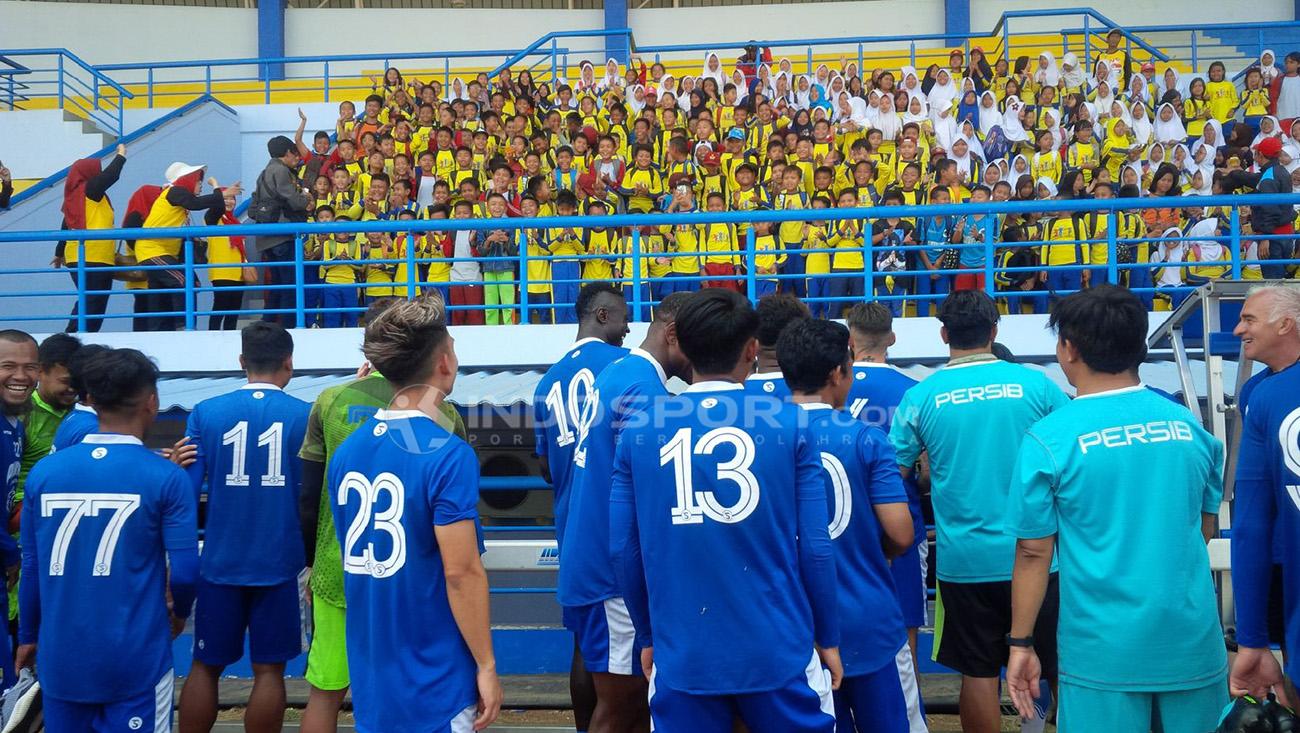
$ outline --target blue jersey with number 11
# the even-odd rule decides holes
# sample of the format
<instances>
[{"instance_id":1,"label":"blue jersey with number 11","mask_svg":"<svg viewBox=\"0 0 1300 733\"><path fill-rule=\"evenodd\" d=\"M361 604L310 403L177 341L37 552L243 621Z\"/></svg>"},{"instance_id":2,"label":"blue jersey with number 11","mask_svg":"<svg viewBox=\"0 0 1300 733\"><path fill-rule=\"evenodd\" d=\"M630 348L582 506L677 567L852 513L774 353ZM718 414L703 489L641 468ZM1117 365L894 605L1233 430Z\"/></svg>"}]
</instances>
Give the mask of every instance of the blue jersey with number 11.
<instances>
[{"instance_id":1,"label":"blue jersey with number 11","mask_svg":"<svg viewBox=\"0 0 1300 733\"><path fill-rule=\"evenodd\" d=\"M586 338L578 341L548 370L539 383L535 394L533 415L536 438L536 453L548 462L553 490L557 544L562 545L566 527L574 467L574 454L583 426L590 421L590 412L583 408L597 376L608 364L626 355L629 351L594 338Z\"/></svg>"},{"instance_id":2,"label":"blue jersey with number 11","mask_svg":"<svg viewBox=\"0 0 1300 733\"><path fill-rule=\"evenodd\" d=\"M201 573L205 580L218 584L262 586L279 584L295 578L305 562L299 527L297 502L301 481L300 463L296 454L303 440L311 405L285 393L276 385L251 383L238 390L198 403L188 420L186 433L198 447L198 458L189 470L197 488L207 476L208 500L204 551L201 558Z\"/></svg>"}]
</instances>

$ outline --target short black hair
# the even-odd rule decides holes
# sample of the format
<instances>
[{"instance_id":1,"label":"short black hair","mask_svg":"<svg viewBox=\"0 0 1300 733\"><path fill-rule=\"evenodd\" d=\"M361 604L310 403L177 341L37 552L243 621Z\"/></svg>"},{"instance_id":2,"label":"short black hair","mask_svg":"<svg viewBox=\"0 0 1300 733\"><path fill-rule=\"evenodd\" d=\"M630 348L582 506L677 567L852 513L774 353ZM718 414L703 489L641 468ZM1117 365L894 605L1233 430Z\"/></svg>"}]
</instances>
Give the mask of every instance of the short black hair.
<instances>
[{"instance_id":1,"label":"short black hair","mask_svg":"<svg viewBox=\"0 0 1300 733\"><path fill-rule=\"evenodd\" d=\"M671 322L676 320L677 314L692 294L683 290L666 295L654 308L653 321L658 322Z\"/></svg>"},{"instance_id":2,"label":"short black hair","mask_svg":"<svg viewBox=\"0 0 1300 733\"><path fill-rule=\"evenodd\" d=\"M576 195L571 190L561 190L557 195L555 201L556 206L568 206L576 208L578 203Z\"/></svg>"},{"instance_id":3,"label":"short black hair","mask_svg":"<svg viewBox=\"0 0 1300 733\"><path fill-rule=\"evenodd\" d=\"M760 345L769 348L775 348L783 330L794 322L811 318L811 313L807 305L791 293L778 293L765 296L759 299L756 309L759 320L759 326L757 334Z\"/></svg>"},{"instance_id":4,"label":"short black hair","mask_svg":"<svg viewBox=\"0 0 1300 733\"><path fill-rule=\"evenodd\" d=\"M255 321L242 329L241 334L242 348L241 352L246 370L254 374L265 374L278 370L287 358L292 356L294 348L292 336L280 325L265 321Z\"/></svg>"},{"instance_id":5,"label":"short black hair","mask_svg":"<svg viewBox=\"0 0 1300 733\"><path fill-rule=\"evenodd\" d=\"M734 371L747 343L756 336L759 326L759 317L747 298L734 291L717 288L706 288L695 293L679 310L676 321L678 339L682 350L691 362L697 374L722 374Z\"/></svg>"},{"instance_id":6,"label":"short black hair","mask_svg":"<svg viewBox=\"0 0 1300 733\"><path fill-rule=\"evenodd\" d=\"M12 343L28 343L37 344L36 340L31 335L24 331L16 329L4 329L0 331L0 341L4 341Z\"/></svg>"},{"instance_id":7,"label":"short black hair","mask_svg":"<svg viewBox=\"0 0 1300 733\"><path fill-rule=\"evenodd\" d=\"M89 397L96 410L101 413L111 413L133 408L144 398L155 391L159 372L155 364L139 350L126 348L100 350L86 362L81 377Z\"/></svg>"},{"instance_id":8,"label":"short black hair","mask_svg":"<svg viewBox=\"0 0 1300 733\"><path fill-rule=\"evenodd\" d=\"M1063 341L1069 341L1079 352L1085 364L1093 371L1110 374L1120 374L1136 368L1145 360L1147 353L1148 313L1139 298L1126 288L1105 284L1074 293L1059 300L1052 309L1049 319L1049 325Z\"/></svg>"},{"instance_id":9,"label":"short black hair","mask_svg":"<svg viewBox=\"0 0 1300 733\"><path fill-rule=\"evenodd\" d=\"M70 358L66 365L70 373L70 385L77 393L79 399L84 401L87 397L87 388L83 377L88 364L98 355L111 350L108 346L93 343L81 346Z\"/></svg>"},{"instance_id":10,"label":"short black hair","mask_svg":"<svg viewBox=\"0 0 1300 733\"><path fill-rule=\"evenodd\" d=\"M38 347L38 358L41 369L48 370L59 365L68 366L73 356L82 346L81 341L75 337L64 333L56 333L46 338Z\"/></svg>"},{"instance_id":11,"label":"short black hair","mask_svg":"<svg viewBox=\"0 0 1300 733\"><path fill-rule=\"evenodd\" d=\"M855 337L860 336L870 342L858 345L874 350L879 348L892 331L893 315L888 306L877 301L856 303L849 311L845 320L849 329L854 333Z\"/></svg>"},{"instance_id":12,"label":"short black hair","mask_svg":"<svg viewBox=\"0 0 1300 733\"><path fill-rule=\"evenodd\" d=\"M598 281L584 284L579 292L575 305L575 309L579 322L595 315L598 308L596 304L602 294L607 294L624 301L625 297L622 288L605 281Z\"/></svg>"},{"instance_id":13,"label":"short black hair","mask_svg":"<svg viewBox=\"0 0 1300 733\"><path fill-rule=\"evenodd\" d=\"M940 305L937 316L947 331L949 346L959 349L971 349L986 346L993 340L993 332L1000 318L995 302L982 290L961 290L954 292L945 298Z\"/></svg>"},{"instance_id":14,"label":"short black hair","mask_svg":"<svg viewBox=\"0 0 1300 733\"><path fill-rule=\"evenodd\" d=\"M845 326L833 321L817 319L809 319L793 323L782 333L776 347L778 361L786 384L793 392L811 393L824 388L832 371L847 368L851 361L849 349L849 331Z\"/></svg>"}]
</instances>

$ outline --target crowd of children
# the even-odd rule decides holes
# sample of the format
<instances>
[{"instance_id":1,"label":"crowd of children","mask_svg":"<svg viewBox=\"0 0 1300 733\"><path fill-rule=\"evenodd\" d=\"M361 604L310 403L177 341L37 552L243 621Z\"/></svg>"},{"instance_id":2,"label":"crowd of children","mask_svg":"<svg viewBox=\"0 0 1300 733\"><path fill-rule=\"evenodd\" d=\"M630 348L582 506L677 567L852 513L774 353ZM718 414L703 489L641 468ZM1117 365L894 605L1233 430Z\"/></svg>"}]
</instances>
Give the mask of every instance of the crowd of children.
<instances>
[{"instance_id":1,"label":"crowd of children","mask_svg":"<svg viewBox=\"0 0 1300 733\"><path fill-rule=\"evenodd\" d=\"M1282 70L1267 50L1237 85L1219 61L1192 79L1130 58L1119 30L1092 57L988 59L980 48L952 51L945 67L864 70L851 61L796 75L791 61L760 52L762 63L730 64L709 52L698 75L675 78L660 64L582 63L571 83L535 83L528 71L449 84L410 80L391 67L358 112L353 102L342 102L333 132L317 132L309 148L298 130L302 182L314 192L314 221L413 220L409 233L307 238L306 257L308 289L309 320L324 326L351 325L370 299L430 288L443 292L456 324L515 324L523 301L533 322L573 322L576 294L583 281L620 280L633 303L649 304L669 293L712 285L763 294L781 290L806 298L817 315L832 316L869 293L889 303L895 314L922 313L953 289L984 288L991 272L1009 312L1046 311L1049 297L1112 279L1139 290L1149 306L1166 288L1176 302L1185 286L1229 274L1225 213L1184 200L1162 208L1118 213L1114 264L1107 240L1108 215L1063 211L1043 215L894 217L797 222L609 227L598 223L607 214L818 209L1019 200L1201 195L1252 191L1263 163L1274 160L1288 172L1300 170L1300 104L1283 80L1300 74L1300 52L1286 56ZM1242 207L1243 261L1289 257L1289 241L1252 241L1249 211ZM503 219L502 228L423 232L418 221L433 219ZM517 217L587 217L591 224L519 229L504 220ZM1246 264L1243 277L1261 277L1259 264Z\"/></svg>"}]
</instances>

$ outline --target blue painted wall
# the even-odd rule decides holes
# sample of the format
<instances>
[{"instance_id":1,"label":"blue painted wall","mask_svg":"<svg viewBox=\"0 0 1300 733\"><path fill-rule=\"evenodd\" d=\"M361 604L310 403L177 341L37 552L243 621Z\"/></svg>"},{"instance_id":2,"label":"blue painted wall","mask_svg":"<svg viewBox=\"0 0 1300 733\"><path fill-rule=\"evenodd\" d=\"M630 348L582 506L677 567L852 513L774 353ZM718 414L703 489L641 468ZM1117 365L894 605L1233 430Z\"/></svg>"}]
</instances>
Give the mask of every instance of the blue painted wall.
<instances>
[{"instance_id":1,"label":"blue painted wall","mask_svg":"<svg viewBox=\"0 0 1300 733\"><path fill-rule=\"evenodd\" d=\"M970 0L944 0L944 33L948 35L947 44L957 44L962 42L964 36L970 33L971 25L971 15ZM1295 1L1300 4L1300 0Z\"/></svg>"},{"instance_id":2,"label":"blue painted wall","mask_svg":"<svg viewBox=\"0 0 1300 733\"><path fill-rule=\"evenodd\" d=\"M258 54L260 58L285 58L285 0L260 0L257 4L258 24ZM267 64L260 69L259 74L263 79L276 80L284 79L284 64Z\"/></svg>"},{"instance_id":3,"label":"blue painted wall","mask_svg":"<svg viewBox=\"0 0 1300 733\"><path fill-rule=\"evenodd\" d=\"M629 20L627 0L606 0L604 4L604 28L609 29L629 28ZM620 64L626 63L630 56L630 49L626 37L622 36L606 36L605 46L607 57L616 59Z\"/></svg>"}]
</instances>

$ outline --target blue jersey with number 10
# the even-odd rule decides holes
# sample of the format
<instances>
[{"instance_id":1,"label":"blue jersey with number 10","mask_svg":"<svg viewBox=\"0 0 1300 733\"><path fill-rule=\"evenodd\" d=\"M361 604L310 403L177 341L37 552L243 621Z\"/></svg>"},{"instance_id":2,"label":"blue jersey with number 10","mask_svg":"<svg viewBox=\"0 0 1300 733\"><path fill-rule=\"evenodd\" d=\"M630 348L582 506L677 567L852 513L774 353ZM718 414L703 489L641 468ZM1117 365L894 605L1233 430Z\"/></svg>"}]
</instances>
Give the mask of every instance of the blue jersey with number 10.
<instances>
[{"instance_id":1,"label":"blue jersey with number 10","mask_svg":"<svg viewBox=\"0 0 1300 733\"><path fill-rule=\"evenodd\" d=\"M44 693L59 700L86 703L118 702L155 690L160 678L172 669L171 635L165 597L168 551L197 552L197 512L192 487L183 470L144 447L137 438L122 435L95 434L38 462L28 476L21 530L25 566L36 569L35 577L24 577L24 583L38 583L39 612L36 616L41 682Z\"/></svg>"},{"instance_id":2,"label":"blue jersey with number 10","mask_svg":"<svg viewBox=\"0 0 1300 733\"><path fill-rule=\"evenodd\" d=\"M574 455L582 426L590 421L590 413L584 410L586 399L597 377L608 364L626 355L629 351L594 338L586 338L578 341L548 370L539 383L534 398L533 414L537 454L548 462L553 490L557 544L562 546L567 520L574 465Z\"/></svg>"},{"instance_id":3,"label":"blue jersey with number 10","mask_svg":"<svg viewBox=\"0 0 1300 733\"><path fill-rule=\"evenodd\" d=\"M297 502L301 483L301 464L296 454L302 444L311 405L285 393L276 385L251 383L238 390L198 403L187 422L186 433L198 448L198 460L188 468L197 488L207 476L208 500L204 550L201 559L201 576L212 583L257 586L275 585L296 578L305 562L299 526Z\"/></svg>"},{"instance_id":4,"label":"blue jersey with number 10","mask_svg":"<svg viewBox=\"0 0 1300 733\"><path fill-rule=\"evenodd\" d=\"M473 450L422 412L380 410L343 442L330 461L327 486L342 555L347 608L346 633L353 699L359 732L368 733L419 733L445 729L451 719L476 702L476 665L452 615L435 527L477 520L479 469Z\"/></svg>"}]
</instances>

